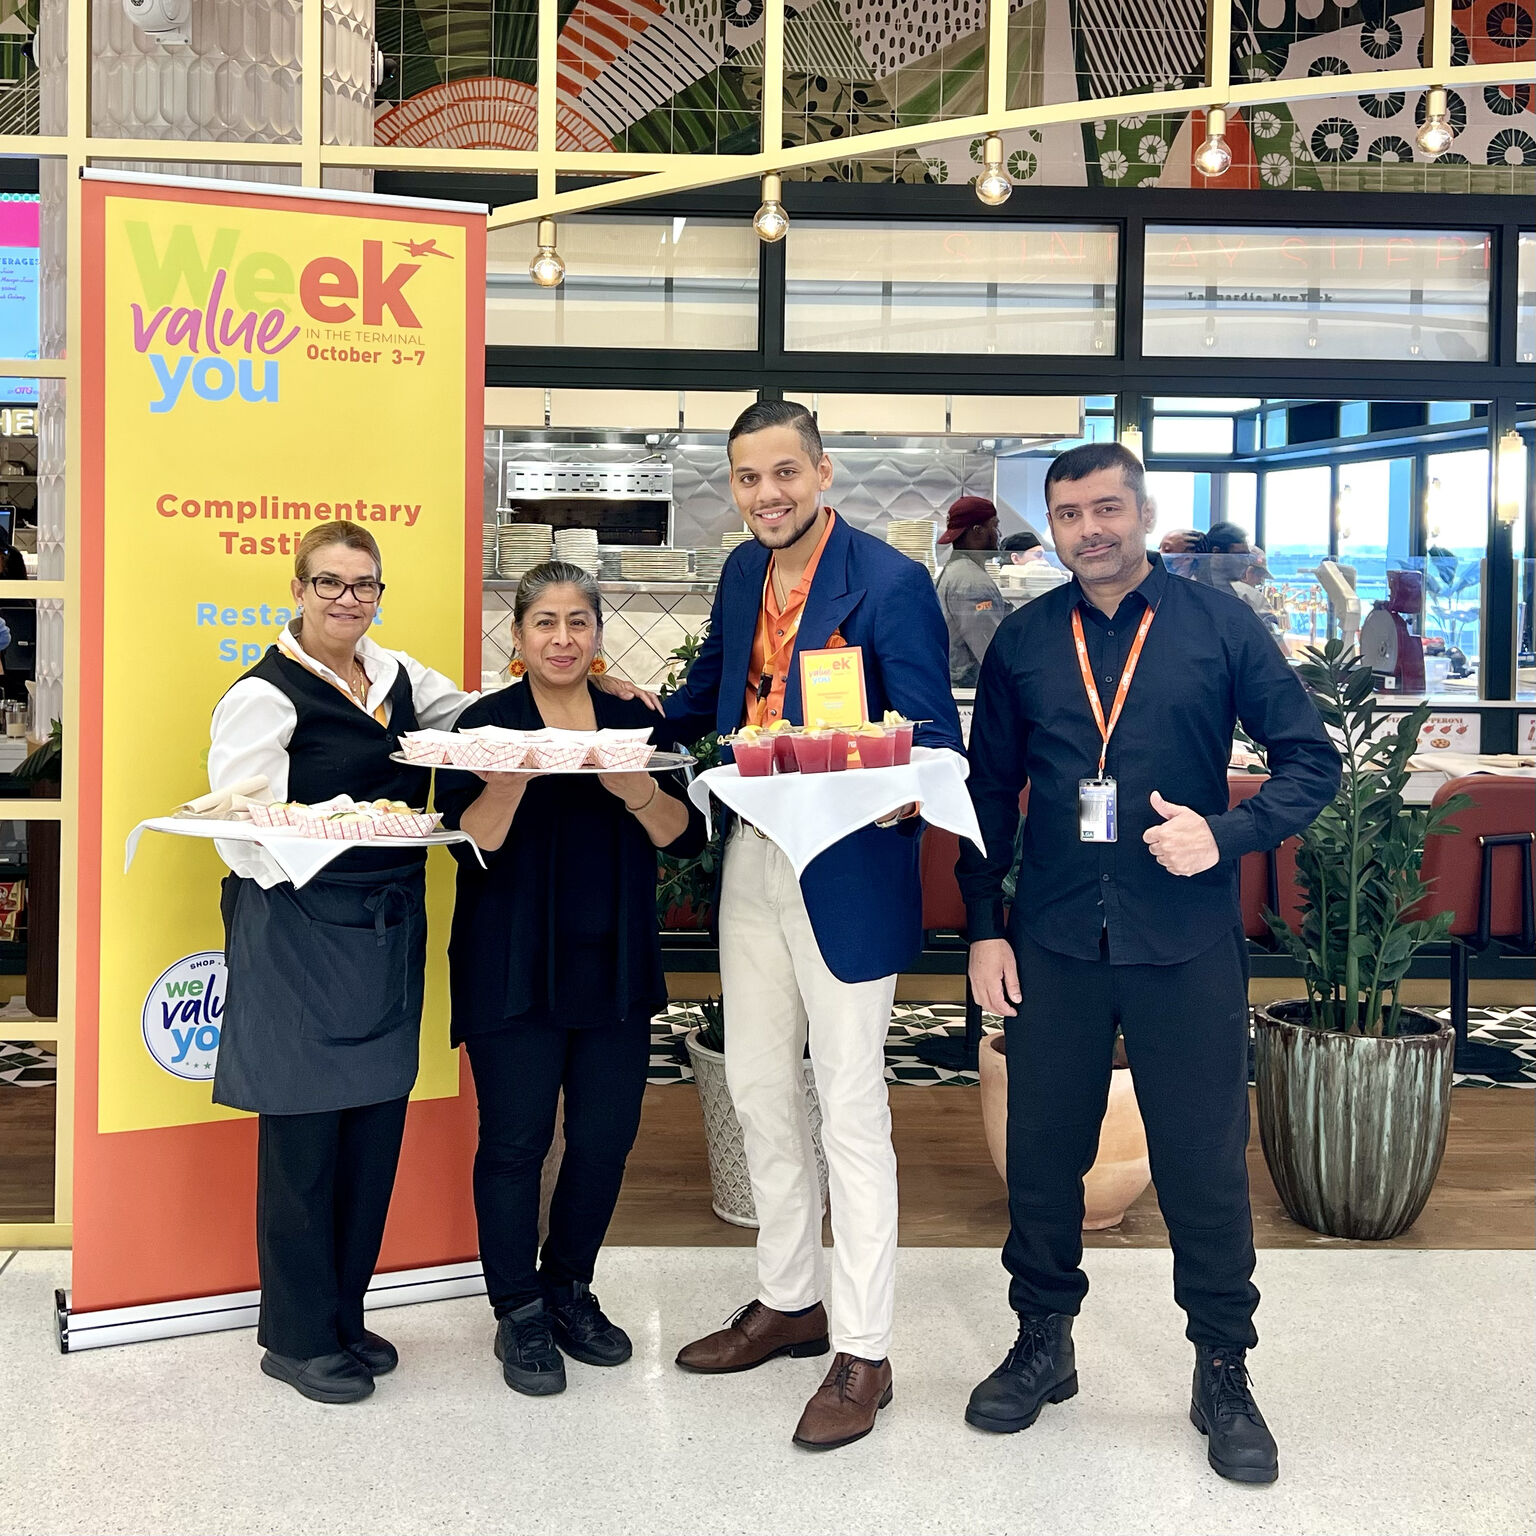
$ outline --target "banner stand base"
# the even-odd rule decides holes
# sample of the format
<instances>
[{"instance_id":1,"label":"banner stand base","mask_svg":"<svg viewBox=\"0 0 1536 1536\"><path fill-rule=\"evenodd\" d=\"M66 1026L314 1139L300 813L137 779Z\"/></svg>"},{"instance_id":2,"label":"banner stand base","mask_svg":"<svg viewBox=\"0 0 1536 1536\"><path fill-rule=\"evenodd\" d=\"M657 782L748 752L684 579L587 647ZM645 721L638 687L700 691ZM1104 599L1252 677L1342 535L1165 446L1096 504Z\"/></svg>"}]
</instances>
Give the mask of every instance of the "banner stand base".
<instances>
[{"instance_id":1,"label":"banner stand base","mask_svg":"<svg viewBox=\"0 0 1536 1536\"><path fill-rule=\"evenodd\" d=\"M71 1311L69 1291L55 1290L55 1327L60 1352L66 1354L90 1349L255 1326L258 1320L259 1290L84 1312ZM366 1311L485 1294L486 1287L481 1263L473 1261L377 1274L368 1288L364 1304Z\"/></svg>"}]
</instances>

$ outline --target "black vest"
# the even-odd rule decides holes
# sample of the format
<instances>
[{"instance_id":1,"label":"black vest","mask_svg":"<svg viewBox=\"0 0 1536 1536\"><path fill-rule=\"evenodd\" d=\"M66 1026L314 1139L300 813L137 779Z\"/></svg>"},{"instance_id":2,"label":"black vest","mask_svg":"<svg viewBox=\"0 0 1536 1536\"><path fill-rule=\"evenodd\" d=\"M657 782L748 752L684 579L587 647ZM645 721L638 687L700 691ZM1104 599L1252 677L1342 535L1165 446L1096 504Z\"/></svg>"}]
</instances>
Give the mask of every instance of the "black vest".
<instances>
[{"instance_id":1,"label":"black vest","mask_svg":"<svg viewBox=\"0 0 1536 1536\"><path fill-rule=\"evenodd\" d=\"M430 771L390 761L390 754L400 752L400 734L418 728L409 676L402 665L388 696L390 725L384 727L334 685L272 647L244 677L257 678L277 688L293 703L298 718L288 748L289 763L288 800L314 804L344 793L359 801L387 798L405 801L415 810L425 807L430 790ZM425 859L425 849L418 855L402 848L352 849L327 868L340 872L393 869Z\"/></svg>"}]
</instances>

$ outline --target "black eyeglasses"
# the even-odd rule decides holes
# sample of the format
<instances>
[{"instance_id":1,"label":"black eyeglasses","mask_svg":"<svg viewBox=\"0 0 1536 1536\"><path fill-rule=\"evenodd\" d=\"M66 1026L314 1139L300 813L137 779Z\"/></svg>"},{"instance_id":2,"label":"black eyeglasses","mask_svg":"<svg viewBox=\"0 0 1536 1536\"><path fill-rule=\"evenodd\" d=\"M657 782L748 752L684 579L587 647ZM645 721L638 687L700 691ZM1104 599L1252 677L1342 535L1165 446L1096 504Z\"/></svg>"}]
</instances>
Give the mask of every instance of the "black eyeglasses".
<instances>
[{"instance_id":1,"label":"black eyeglasses","mask_svg":"<svg viewBox=\"0 0 1536 1536\"><path fill-rule=\"evenodd\" d=\"M317 596L327 601L339 599L344 593L350 593L358 603L371 604L378 602L386 589L384 581L367 578L349 583L330 575L307 578Z\"/></svg>"}]
</instances>

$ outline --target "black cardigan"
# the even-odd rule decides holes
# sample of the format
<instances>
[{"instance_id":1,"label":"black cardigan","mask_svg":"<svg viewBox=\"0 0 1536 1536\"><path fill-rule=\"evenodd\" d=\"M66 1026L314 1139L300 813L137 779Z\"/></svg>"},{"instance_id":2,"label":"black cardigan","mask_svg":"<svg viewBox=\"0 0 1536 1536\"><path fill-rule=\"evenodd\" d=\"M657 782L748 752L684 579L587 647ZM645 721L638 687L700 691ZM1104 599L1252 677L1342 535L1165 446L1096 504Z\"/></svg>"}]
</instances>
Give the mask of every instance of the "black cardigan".
<instances>
[{"instance_id":1,"label":"black cardigan","mask_svg":"<svg viewBox=\"0 0 1536 1536\"><path fill-rule=\"evenodd\" d=\"M465 844L452 849L460 865L450 944L451 1039L524 1025L593 1027L623 1024L644 1027L668 1003L656 914L657 853L688 857L701 851L707 838L703 816L687 799L681 773L656 774L660 789L688 806L688 826L675 842L660 851L622 801L593 778L556 774L530 783L501 847L485 856L483 871ZM543 726L531 687L519 683L476 700L459 719L459 729L488 725L531 730ZM639 701L626 701L591 688L598 728L655 727L654 741L667 740L665 721ZM442 772L437 779L436 806L453 829L484 787L481 780L460 772Z\"/></svg>"}]
</instances>

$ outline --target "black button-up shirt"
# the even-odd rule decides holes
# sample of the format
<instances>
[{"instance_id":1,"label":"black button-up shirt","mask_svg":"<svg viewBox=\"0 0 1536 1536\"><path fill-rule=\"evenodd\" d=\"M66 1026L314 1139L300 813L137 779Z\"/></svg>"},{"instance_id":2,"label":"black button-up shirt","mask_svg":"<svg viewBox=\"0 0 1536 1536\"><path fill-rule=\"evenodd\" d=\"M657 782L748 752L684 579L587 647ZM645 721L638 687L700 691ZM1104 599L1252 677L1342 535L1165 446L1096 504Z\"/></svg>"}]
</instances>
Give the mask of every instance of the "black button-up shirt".
<instances>
[{"instance_id":1,"label":"black button-up shirt","mask_svg":"<svg viewBox=\"0 0 1536 1536\"><path fill-rule=\"evenodd\" d=\"M1098 958L1103 931L1113 964L1176 964L1192 958L1240 923L1237 862L1245 853L1273 847L1308 825L1339 788L1340 759L1304 689L1258 618L1238 597L1171 575L1154 553L1150 574L1110 617L1087 601L1076 579L1022 607L1002 623L982 665L969 744L971 791L988 854L963 841L958 870L972 942L1005 934L1002 886L1014 847L1020 791L1031 786L1012 923L1044 948L1082 959ZM1118 785L1118 842L1085 844L1079 837L1078 782L1096 776L1101 743L1077 660L1070 621L1074 606L1081 612L1087 651L1107 722L1141 617L1150 603L1157 610L1108 750L1106 772ZM1158 865L1142 834L1161 819L1149 803L1152 791L1207 818L1221 856L1217 866L1192 877L1176 877ZM1259 794L1230 810L1227 771L1236 722L1268 752L1270 777Z\"/></svg>"}]
</instances>

